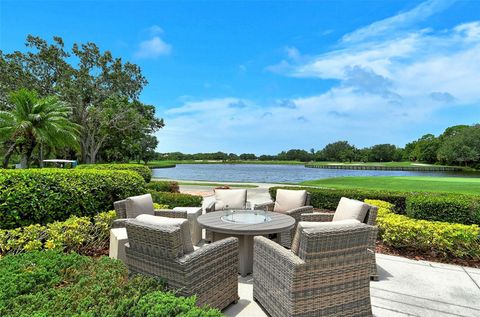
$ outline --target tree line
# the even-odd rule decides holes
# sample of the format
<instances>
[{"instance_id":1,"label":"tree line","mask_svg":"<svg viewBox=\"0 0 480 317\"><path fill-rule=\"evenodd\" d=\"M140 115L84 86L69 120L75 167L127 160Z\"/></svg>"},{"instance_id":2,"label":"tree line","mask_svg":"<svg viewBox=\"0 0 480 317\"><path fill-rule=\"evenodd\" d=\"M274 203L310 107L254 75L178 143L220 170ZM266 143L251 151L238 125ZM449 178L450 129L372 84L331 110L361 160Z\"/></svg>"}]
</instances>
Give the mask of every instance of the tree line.
<instances>
[{"instance_id":1,"label":"tree line","mask_svg":"<svg viewBox=\"0 0 480 317\"><path fill-rule=\"evenodd\" d=\"M318 161L345 162L379 162L412 161L435 164L458 165L476 167L480 167L480 124L470 125L460 125L449 127L439 136L427 134L416 140L409 143L404 147L398 147L392 144L379 144L363 148L358 148L346 141L339 141L328 144L320 150L310 149L309 151L301 149L293 149L281 152L276 155L257 155L250 153L239 154L222 152L208 153L185 154L180 152L164 153L156 153L156 160L172 160L176 161L187 160L221 160L225 161L246 160L273 161L299 161L303 162Z\"/></svg>"},{"instance_id":2,"label":"tree line","mask_svg":"<svg viewBox=\"0 0 480 317\"><path fill-rule=\"evenodd\" d=\"M3 158L3 165L7 166L12 156L20 156L22 165L29 165L32 161L41 162L42 158L54 157L59 158L77 159L82 163L93 163L101 161L151 160L155 155L155 148L159 142L153 134L164 126L164 120L156 117L154 106L141 103L139 97L147 82L138 66L115 57L108 51L103 51L94 43L74 44L70 50L66 49L62 38L54 36L52 44L41 38L29 35L26 40L27 52L0 53L0 139L2 147L0 153Z\"/></svg>"}]
</instances>

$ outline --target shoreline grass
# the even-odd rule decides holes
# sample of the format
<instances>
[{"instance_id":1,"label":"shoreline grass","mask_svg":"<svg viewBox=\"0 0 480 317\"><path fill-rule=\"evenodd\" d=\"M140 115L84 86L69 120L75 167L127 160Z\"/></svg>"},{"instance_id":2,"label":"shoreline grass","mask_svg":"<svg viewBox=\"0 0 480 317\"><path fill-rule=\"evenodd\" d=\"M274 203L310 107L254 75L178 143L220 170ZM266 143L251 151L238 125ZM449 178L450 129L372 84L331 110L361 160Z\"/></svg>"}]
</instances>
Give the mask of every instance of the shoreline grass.
<instances>
[{"instance_id":1,"label":"shoreline grass","mask_svg":"<svg viewBox=\"0 0 480 317\"><path fill-rule=\"evenodd\" d=\"M300 185L334 188L340 188L344 189L353 188L369 189L410 192L416 191L421 192L442 192L464 194L469 194L480 195L480 178L450 177L402 176L364 176L360 177L340 177L321 179L301 182Z\"/></svg>"},{"instance_id":2,"label":"shoreline grass","mask_svg":"<svg viewBox=\"0 0 480 317\"><path fill-rule=\"evenodd\" d=\"M238 184L240 183L233 184L217 182L203 182L183 181L178 181L179 186L180 185L199 186L211 186L218 187L225 186L239 188L256 188L260 187L258 185L246 184Z\"/></svg>"}]
</instances>

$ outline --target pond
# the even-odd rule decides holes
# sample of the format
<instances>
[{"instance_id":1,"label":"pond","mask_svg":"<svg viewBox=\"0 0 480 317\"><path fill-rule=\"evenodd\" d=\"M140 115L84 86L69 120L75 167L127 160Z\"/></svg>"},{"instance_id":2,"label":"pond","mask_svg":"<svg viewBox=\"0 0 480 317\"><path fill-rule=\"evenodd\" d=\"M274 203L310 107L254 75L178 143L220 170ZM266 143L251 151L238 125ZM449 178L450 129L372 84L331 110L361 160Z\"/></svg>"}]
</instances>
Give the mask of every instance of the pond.
<instances>
[{"instance_id":1,"label":"pond","mask_svg":"<svg viewBox=\"0 0 480 317\"><path fill-rule=\"evenodd\" d=\"M174 168L169 168L153 169L153 177L180 180L195 180L219 182L219 181L232 182L284 183L296 183L308 180L346 176L417 176L478 177L478 174L474 174L459 172L436 172L414 171L391 171L369 170L337 170L314 168L307 168L302 165L277 165L255 164L179 164Z\"/></svg>"}]
</instances>

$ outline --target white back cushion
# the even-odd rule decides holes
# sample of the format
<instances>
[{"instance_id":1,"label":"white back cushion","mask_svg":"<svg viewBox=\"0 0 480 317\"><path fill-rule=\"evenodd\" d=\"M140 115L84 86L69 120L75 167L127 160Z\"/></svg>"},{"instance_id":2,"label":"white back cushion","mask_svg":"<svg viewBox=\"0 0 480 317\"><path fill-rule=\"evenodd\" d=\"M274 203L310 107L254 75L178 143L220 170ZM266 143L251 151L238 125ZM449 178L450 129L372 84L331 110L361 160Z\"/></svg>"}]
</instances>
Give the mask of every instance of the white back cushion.
<instances>
[{"instance_id":1,"label":"white back cushion","mask_svg":"<svg viewBox=\"0 0 480 317\"><path fill-rule=\"evenodd\" d=\"M246 207L247 193L247 189L215 189L215 200L216 198L215 206L215 210L221 210L224 208L233 209L245 209Z\"/></svg>"},{"instance_id":2,"label":"white back cushion","mask_svg":"<svg viewBox=\"0 0 480 317\"><path fill-rule=\"evenodd\" d=\"M307 194L307 190L292 190L278 189L276 194L276 198L274 207L274 211L277 212L284 213L289 210L304 206L306 201Z\"/></svg>"},{"instance_id":3,"label":"white back cushion","mask_svg":"<svg viewBox=\"0 0 480 317\"><path fill-rule=\"evenodd\" d=\"M361 222L364 222L367 213L369 208L369 205L357 200L347 199L349 198L342 197L338 205L336 210L332 221L336 221L350 219L355 219Z\"/></svg>"},{"instance_id":4,"label":"white back cushion","mask_svg":"<svg viewBox=\"0 0 480 317\"><path fill-rule=\"evenodd\" d=\"M141 214L136 217L136 220L147 224L156 225L164 225L169 226L180 227L182 231L183 240L183 244L184 254L190 253L194 250L193 246L189 227L188 220L183 218L173 218L163 217L146 214Z\"/></svg>"},{"instance_id":5,"label":"white back cushion","mask_svg":"<svg viewBox=\"0 0 480 317\"><path fill-rule=\"evenodd\" d=\"M331 227L335 227L348 225L357 224L361 222L352 218L347 220L342 220L334 222L304 222L302 221L298 223L296 231L294 238L292 242L291 250L294 254L298 255L299 247L300 246L301 232L304 230L319 228Z\"/></svg>"},{"instance_id":6,"label":"white back cushion","mask_svg":"<svg viewBox=\"0 0 480 317\"><path fill-rule=\"evenodd\" d=\"M150 194L146 194L142 195L129 197L126 200L126 218L134 218L141 214L147 214L154 215L154 211L153 202L152 198Z\"/></svg>"}]
</instances>

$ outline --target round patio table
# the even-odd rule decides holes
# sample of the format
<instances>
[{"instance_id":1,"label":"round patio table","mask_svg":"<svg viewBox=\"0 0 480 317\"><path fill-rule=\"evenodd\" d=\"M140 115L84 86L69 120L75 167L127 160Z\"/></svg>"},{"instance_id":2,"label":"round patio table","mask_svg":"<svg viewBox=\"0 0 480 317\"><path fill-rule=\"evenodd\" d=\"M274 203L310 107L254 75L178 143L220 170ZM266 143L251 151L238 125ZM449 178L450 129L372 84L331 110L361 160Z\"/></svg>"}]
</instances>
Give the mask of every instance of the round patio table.
<instances>
[{"instance_id":1,"label":"round patio table","mask_svg":"<svg viewBox=\"0 0 480 317\"><path fill-rule=\"evenodd\" d=\"M236 210L232 211L221 211L209 213L199 216L197 220L200 226L211 231L214 242L229 237L237 237L239 240L239 272L243 277L253 272L253 238L257 235L265 235L287 231L293 228L295 224L295 219L290 216L284 214L273 212L268 212L257 210Z\"/></svg>"}]
</instances>

